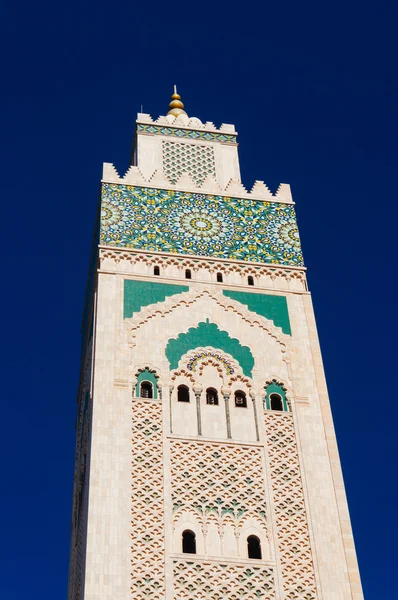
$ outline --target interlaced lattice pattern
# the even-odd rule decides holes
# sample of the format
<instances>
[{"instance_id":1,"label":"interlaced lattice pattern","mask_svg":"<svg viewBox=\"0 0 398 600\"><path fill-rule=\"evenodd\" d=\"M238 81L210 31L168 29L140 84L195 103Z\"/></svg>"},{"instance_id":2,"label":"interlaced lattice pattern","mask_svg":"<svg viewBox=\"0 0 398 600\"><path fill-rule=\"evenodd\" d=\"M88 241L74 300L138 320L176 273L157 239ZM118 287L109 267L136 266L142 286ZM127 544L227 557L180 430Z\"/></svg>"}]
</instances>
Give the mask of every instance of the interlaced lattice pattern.
<instances>
[{"instance_id":1,"label":"interlaced lattice pattern","mask_svg":"<svg viewBox=\"0 0 398 600\"><path fill-rule=\"evenodd\" d=\"M174 562L174 600L275 600L274 574L272 568L263 566L256 567L249 565L178 560Z\"/></svg>"},{"instance_id":2,"label":"interlaced lattice pattern","mask_svg":"<svg viewBox=\"0 0 398 600\"><path fill-rule=\"evenodd\" d=\"M215 168L214 151L211 146L202 146L195 144L162 141L163 157L163 169L170 182L175 184L183 172L187 172L191 177L195 183L201 185L207 176L211 175L215 176Z\"/></svg>"},{"instance_id":3,"label":"interlaced lattice pattern","mask_svg":"<svg viewBox=\"0 0 398 600\"><path fill-rule=\"evenodd\" d=\"M299 460L292 415L267 411L265 417L268 451L270 463L271 479L276 518L277 536L282 568L282 575L285 598L289 600L315 600L317 597L307 518L305 507Z\"/></svg>"},{"instance_id":4,"label":"interlaced lattice pattern","mask_svg":"<svg viewBox=\"0 0 398 600\"><path fill-rule=\"evenodd\" d=\"M260 448L222 443L194 442L174 440L171 445L171 455L172 495L174 518L175 522L181 512L194 511L202 525L212 520L220 526L228 522L237 528L242 520L248 517L253 517L266 524L266 507L263 474Z\"/></svg>"},{"instance_id":5,"label":"interlaced lattice pattern","mask_svg":"<svg viewBox=\"0 0 398 600\"><path fill-rule=\"evenodd\" d=\"M137 399L133 403L132 434L133 445L132 454L132 596L133 600L163 600L165 595L164 586L164 554L163 471L162 434L162 403L152 400Z\"/></svg>"}]
</instances>

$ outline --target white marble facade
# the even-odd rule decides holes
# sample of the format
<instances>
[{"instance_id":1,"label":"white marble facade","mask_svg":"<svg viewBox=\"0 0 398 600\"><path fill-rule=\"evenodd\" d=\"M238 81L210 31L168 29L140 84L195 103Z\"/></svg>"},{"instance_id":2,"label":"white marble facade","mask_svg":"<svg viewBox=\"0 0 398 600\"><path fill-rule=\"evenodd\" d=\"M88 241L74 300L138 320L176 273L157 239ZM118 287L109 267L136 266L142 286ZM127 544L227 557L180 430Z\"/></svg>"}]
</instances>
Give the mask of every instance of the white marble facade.
<instances>
[{"instance_id":1,"label":"white marble facade","mask_svg":"<svg viewBox=\"0 0 398 600\"><path fill-rule=\"evenodd\" d=\"M205 258L191 280L185 280L183 267L168 263L169 254L122 249L101 248L92 300L94 331L83 362L77 430L78 434L69 600L159 600L243 598L322 600L360 600L363 596L311 299L306 283L305 269L264 265L253 287L247 285L248 264ZM208 321L250 350L254 364L249 376L234 355L212 343L182 351L178 364L172 368L166 354L169 342ZM286 297L291 336L264 316L222 293L222 289ZM132 316L124 317L124 288L126 280L189 287L157 302L142 305ZM161 168L162 134L138 133L137 163L145 178ZM240 181L237 146L213 140L216 179L223 188L231 179ZM268 410L265 400L267 386L271 381L283 386L288 402L288 411ZM214 125L194 120L167 118L157 124L215 133ZM157 398L142 398L137 382L145 369L156 378ZM183 553L182 537L185 530L195 533L196 554ZM261 543L261 558L249 558L247 539L254 535ZM187 366L195 351L205 355L191 371ZM187 386L189 402L178 401L178 386ZM206 389L216 389L219 403L207 403ZM214 277L220 265L228 269L221 283ZM235 405L235 393L244 392L245 406ZM139 115L138 123L154 123L148 115ZM156 263L163 265L160 275L153 274ZM234 126L224 126L224 132L234 133ZM183 143L200 143L184 138ZM233 374L224 364L233 365Z\"/></svg>"}]
</instances>

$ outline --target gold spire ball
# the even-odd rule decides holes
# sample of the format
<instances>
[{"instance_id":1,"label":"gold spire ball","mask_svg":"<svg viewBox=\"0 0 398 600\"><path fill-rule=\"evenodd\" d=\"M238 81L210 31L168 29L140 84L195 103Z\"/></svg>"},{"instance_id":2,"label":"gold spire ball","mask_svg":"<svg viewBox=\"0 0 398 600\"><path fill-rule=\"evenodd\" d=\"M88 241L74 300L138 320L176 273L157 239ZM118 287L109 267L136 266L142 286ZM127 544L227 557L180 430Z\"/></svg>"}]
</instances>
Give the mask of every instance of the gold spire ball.
<instances>
[{"instance_id":1,"label":"gold spire ball","mask_svg":"<svg viewBox=\"0 0 398 600\"><path fill-rule=\"evenodd\" d=\"M169 111L166 115L172 115L176 117L179 115L183 114L187 114L184 110L184 104L182 103L180 95L177 92L177 88L175 84L174 87L174 92L171 98L171 101L169 105Z\"/></svg>"}]
</instances>

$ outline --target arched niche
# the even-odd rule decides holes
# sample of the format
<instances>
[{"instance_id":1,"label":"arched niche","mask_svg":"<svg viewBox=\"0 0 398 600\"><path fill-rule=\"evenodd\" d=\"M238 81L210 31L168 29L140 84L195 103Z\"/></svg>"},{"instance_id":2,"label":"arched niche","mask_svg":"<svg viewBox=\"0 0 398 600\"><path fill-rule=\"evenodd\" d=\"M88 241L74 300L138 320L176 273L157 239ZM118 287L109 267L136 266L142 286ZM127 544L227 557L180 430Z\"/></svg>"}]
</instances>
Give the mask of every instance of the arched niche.
<instances>
[{"instance_id":1,"label":"arched niche","mask_svg":"<svg viewBox=\"0 0 398 600\"><path fill-rule=\"evenodd\" d=\"M200 322L197 327L189 329L187 333L180 333L177 338L173 338L168 341L165 352L166 356L170 363L170 370L176 369L182 356L192 349L197 347L210 346L214 348L218 348L231 355L239 362L245 375L251 377L254 364L254 359L250 349L246 346L242 346L238 339L231 337L225 330L220 330L216 324L212 323L211 324L207 318L206 322Z\"/></svg>"},{"instance_id":2,"label":"arched niche","mask_svg":"<svg viewBox=\"0 0 398 600\"><path fill-rule=\"evenodd\" d=\"M284 385L276 380L272 380L272 381L266 384L265 389L266 391L265 406L267 410L273 410L281 412L288 412L290 408L289 402Z\"/></svg>"},{"instance_id":3,"label":"arched niche","mask_svg":"<svg viewBox=\"0 0 398 600\"><path fill-rule=\"evenodd\" d=\"M158 390L157 381L158 377L153 369L148 368L150 367L144 367L146 368L139 369L136 378L135 393L135 397L149 397L147 396L141 396L142 387L149 383L152 387L152 399L158 399Z\"/></svg>"}]
</instances>

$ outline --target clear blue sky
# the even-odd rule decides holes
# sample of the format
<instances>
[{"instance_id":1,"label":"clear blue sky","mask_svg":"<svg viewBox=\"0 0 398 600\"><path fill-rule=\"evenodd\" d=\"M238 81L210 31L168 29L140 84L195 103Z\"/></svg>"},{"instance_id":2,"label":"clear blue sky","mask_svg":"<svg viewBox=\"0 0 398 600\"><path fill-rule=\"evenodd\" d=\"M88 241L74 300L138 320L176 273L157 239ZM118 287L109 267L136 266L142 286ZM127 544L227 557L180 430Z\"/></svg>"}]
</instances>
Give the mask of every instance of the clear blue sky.
<instances>
[{"instance_id":1,"label":"clear blue sky","mask_svg":"<svg viewBox=\"0 0 398 600\"><path fill-rule=\"evenodd\" d=\"M114 162L121 173L128 167L135 117L141 106L155 117L166 112L173 83L177 83L189 114L216 123L234 123L239 133L242 178L247 187L260 178L274 191L281 181L292 185L317 318L366 599L379 600L396 598L396 473L396 300L392 280L396 277L397 211L397 150L396 9L388 2L279 3L181 2L19 2L4 1L0 10L0 38L2 61L1 129L2 201L2 330L3 350L1 455L2 459L0 597L9 600L52 600L66 596L73 470L75 401L79 363L79 331L102 161Z\"/></svg>"}]
</instances>

